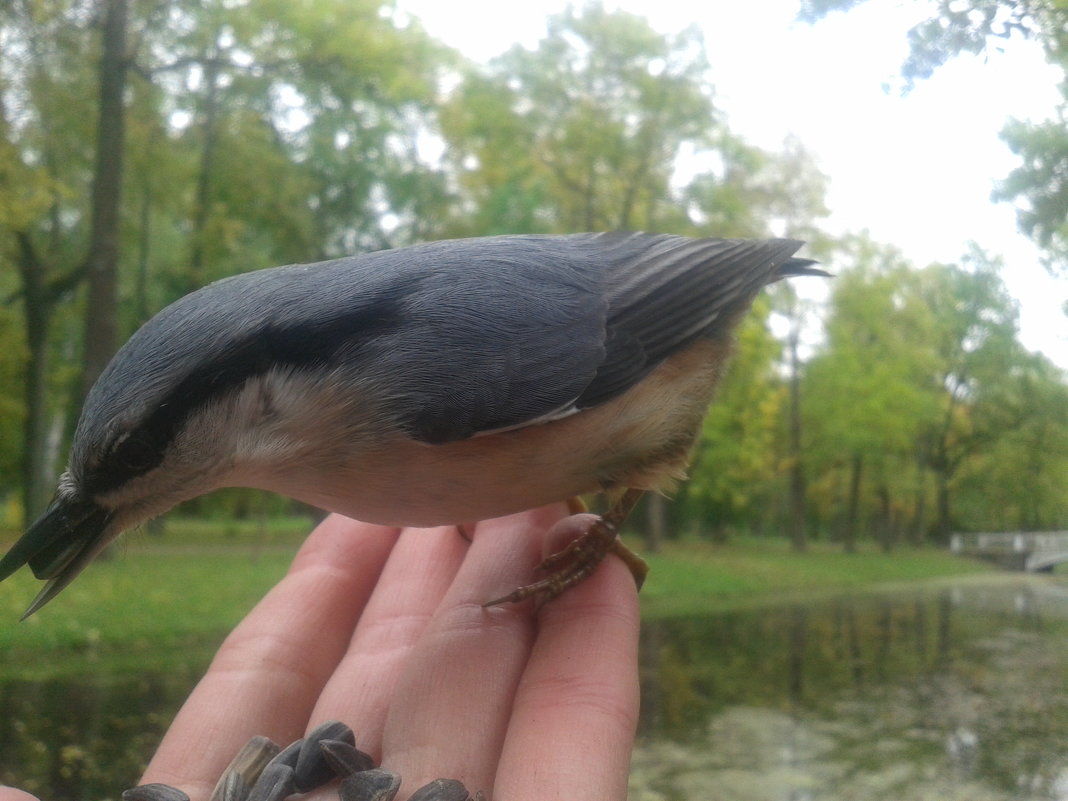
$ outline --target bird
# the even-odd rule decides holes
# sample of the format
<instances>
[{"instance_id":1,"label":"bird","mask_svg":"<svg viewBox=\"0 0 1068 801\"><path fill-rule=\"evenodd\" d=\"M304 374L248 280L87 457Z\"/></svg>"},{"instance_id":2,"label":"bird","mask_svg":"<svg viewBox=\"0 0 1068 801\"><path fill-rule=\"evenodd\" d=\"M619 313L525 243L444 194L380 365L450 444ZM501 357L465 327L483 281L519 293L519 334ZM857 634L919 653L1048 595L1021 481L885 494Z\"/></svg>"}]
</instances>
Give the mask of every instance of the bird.
<instances>
[{"instance_id":1,"label":"bird","mask_svg":"<svg viewBox=\"0 0 1068 801\"><path fill-rule=\"evenodd\" d=\"M734 347L733 331L763 287L786 277L829 274L795 253L804 243L791 239L724 239L635 232L505 235L428 242L315 263L260 269L219 280L178 299L151 318L121 347L87 394L53 501L0 560L0 581L27 564L44 585L25 613L28 617L57 595L116 537L186 500L225 486L267 489L355 519L396 526L438 526L496 517L587 494L607 491L613 504L581 537L540 566L552 574L488 604L551 597L588 576L610 550L622 554L639 580L642 563L617 540L619 525L644 491L668 491L682 480L699 428Z\"/></svg>"}]
</instances>

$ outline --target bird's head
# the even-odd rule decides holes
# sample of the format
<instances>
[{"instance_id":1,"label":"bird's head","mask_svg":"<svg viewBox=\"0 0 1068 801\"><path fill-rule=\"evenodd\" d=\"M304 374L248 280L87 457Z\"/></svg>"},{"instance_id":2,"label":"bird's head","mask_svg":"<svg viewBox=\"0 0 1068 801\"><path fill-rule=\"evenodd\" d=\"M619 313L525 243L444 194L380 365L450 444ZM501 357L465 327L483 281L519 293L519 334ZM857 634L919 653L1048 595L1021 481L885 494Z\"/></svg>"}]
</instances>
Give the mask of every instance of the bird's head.
<instances>
[{"instance_id":1,"label":"bird's head","mask_svg":"<svg viewBox=\"0 0 1068 801\"><path fill-rule=\"evenodd\" d=\"M25 614L30 615L58 594L118 535L181 502L231 482L237 444L258 419L248 407L248 394L219 388L207 394L202 371L180 368L182 346L161 347L149 331L147 337L137 335L123 348L94 385L83 408L73 441L67 469L62 475L50 505L0 561L0 581L25 564L46 584Z\"/></svg>"},{"instance_id":2,"label":"bird's head","mask_svg":"<svg viewBox=\"0 0 1068 801\"><path fill-rule=\"evenodd\" d=\"M356 380L343 385L335 371L308 369L313 356L330 350L298 332L277 329L259 289L272 283L261 276L259 281L229 279L181 299L148 322L121 348L88 394L74 436L68 464L49 507L0 560L0 581L26 564L46 584L27 611L28 616L57 595L117 536L182 502L226 485L286 490L278 477L309 469L329 470L315 460L340 459L335 441L351 408ZM280 350L279 342L290 344L291 353Z\"/></svg>"}]
</instances>

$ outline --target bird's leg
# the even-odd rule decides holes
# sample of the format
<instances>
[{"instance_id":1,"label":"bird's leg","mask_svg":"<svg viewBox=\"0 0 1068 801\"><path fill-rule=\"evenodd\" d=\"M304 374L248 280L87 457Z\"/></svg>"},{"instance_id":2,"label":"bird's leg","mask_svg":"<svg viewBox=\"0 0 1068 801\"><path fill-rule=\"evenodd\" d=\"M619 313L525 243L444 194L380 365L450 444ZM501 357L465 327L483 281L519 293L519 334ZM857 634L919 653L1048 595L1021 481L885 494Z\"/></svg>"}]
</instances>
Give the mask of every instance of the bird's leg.
<instances>
[{"instance_id":1,"label":"bird's leg","mask_svg":"<svg viewBox=\"0 0 1068 801\"><path fill-rule=\"evenodd\" d=\"M630 571L635 582L638 590L641 590L649 570L648 563L637 553L624 544L623 541L617 538L612 544L610 550L621 559Z\"/></svg>"},{"instance_id":2,"label":"bird's leg","mask_svg":"<svg viewBox=\"0 0 1068 801\"><path fill-rule=\"evenodd\" d=\"M642 490L628 489L619 500L609 511L594 521L587 531L564 548L548 557L538 566L538 570L555 570L552 574L541 580L521 587L507 595L484 604L490 606L506 603L515 603L537 595L544 601L551 600L590 575L608 552L613 551L625 561L640 589L648 569L644 561L619 541L618 536L622 523L642 495Z\"/></svg>"}]
</instances>

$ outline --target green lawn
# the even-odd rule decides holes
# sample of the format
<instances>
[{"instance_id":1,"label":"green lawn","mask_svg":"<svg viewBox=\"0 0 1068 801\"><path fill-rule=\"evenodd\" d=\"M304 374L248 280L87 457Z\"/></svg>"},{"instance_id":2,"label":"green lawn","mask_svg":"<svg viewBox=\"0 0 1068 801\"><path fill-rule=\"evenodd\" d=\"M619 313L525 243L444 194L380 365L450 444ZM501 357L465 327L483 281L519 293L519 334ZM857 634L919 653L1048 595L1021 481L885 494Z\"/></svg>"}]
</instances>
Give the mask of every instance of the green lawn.
<instances>
[{"instance_id":1,"label":"green lawn","mask_svg":"<svg viewBox=\"0 0 1068 801\"><path fill-rule=\"evenodd\" d=\"M138 532L110 558L97 561L53 602L25 622L16 622L41 585L25 569L0 586L0 675L21 675L24 669L40 678L44 666L58 674L77 668L79 660L105 660L120 667L167 661L175 649L211 648L283 574L309 523L297 519L263 528L253 525L231 525L178 521L171 523L162 538ZM662 553L648 557L652 570L643 592L643 614L649 617L697 613L735 606L772 602L776 599L987 572L991 568L932 549L901 549L887 556L871 547L849 555L834 547L816 543L806 554L794 554L785 540L739 538L729 544L670 543Z\"/></svg>"},{"instance_id":2,"label":"green lawn","mask_svg":"<svg viewBox=\"0 0 1068 801\"><path fill-rule=\"evenodd\" d=\"M662 553L645 556L650 565L650 573L642 592L643 616L648 618L680 614L694 614L743 605L758 604L788 597L883 587L887 589L912 582L993 572L993 568L983 563L954 556L946 551L930 548L900 548L887 555L873 545L861 546L855 554L844 553L840 546L821 543L811 544L805 554L794 553L786 539L735 538L730 544L718 546L705 543L677 543L669 545Z\"/></svg>"}]
</instances>

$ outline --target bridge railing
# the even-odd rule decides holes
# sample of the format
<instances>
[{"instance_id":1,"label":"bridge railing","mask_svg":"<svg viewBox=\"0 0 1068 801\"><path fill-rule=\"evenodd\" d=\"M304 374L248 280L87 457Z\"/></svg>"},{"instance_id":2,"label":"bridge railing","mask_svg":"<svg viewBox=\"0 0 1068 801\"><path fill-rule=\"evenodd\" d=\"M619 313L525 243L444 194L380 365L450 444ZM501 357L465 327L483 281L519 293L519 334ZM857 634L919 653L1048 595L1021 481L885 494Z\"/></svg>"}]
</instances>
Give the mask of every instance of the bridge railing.
<instances>
[{"instance_id":1,"label":"bridge railing","mask_svg":"<svg viewBox=\"0 0 1068 801\"><path fill-rule=\"evenodd\" d=\"M1030 571L1051 569L1053 565L1068 561L1068 531L1052 532L1008 532L956 533L951 536L951 549L954 553L976 556L993 561L1009 569Z\"/></svg>"},{"instance_id":2,"label":"bridge railing","mask_svg":"<svg viewBox=\"0 0 1068 801\"><path fill-rule=\"evenodd\" d=\"M951 550L955 553L994 553L998 552L1031 553L1042 551L1068 551L1068 530L1055 532L1006 532L954 533L951 537Z\"/></svg>"}]
</instances>

